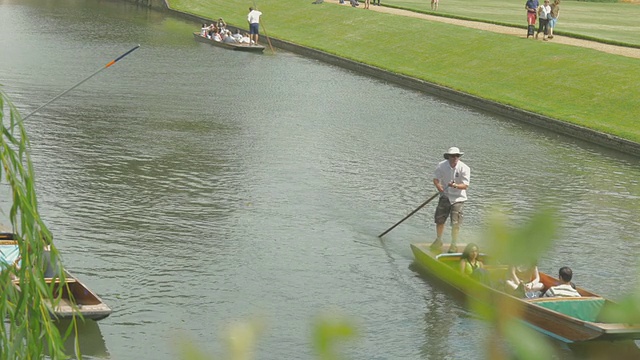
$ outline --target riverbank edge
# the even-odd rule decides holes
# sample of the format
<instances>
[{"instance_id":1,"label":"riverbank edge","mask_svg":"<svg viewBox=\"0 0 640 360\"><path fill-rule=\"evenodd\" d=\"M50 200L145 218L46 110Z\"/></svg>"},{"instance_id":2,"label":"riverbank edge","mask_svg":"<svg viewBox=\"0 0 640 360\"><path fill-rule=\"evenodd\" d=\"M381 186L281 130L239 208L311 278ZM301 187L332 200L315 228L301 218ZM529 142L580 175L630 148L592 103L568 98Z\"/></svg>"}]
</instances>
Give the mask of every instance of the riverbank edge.
<instances>
[{"instance_id":1,"label":"riverbank edge","mask_svg":"<svg viewBox=\"0 0 640 360\"><path fill-rule=\"evenodd\" d=\"M395 73L329 53L282 40L270 37L271 45L284 50L382 80L404 87L495 114L510 119L525 123L584 141L636 156L640 156L640 144L623 138L521 109L465 93L419 79L407 76L400 73ZM216 20L177 10L171 8L168 0L124 0L145 4L150 7L166 11L178 17L192 21L199 25L203 23L210 23ZM232 30L236 30L234 26L229 26Z\"/></svg>"}]
</instances>

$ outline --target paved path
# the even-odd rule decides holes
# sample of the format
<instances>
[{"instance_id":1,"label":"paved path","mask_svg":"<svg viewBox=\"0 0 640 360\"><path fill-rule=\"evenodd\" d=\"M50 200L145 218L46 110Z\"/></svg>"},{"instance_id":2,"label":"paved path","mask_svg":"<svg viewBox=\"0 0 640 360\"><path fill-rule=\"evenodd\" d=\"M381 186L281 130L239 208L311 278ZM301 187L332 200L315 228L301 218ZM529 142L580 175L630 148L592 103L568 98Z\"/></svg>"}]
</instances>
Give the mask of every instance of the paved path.
<instances>
[{"instance_id":1,"label":"paved path","mask_svg":"<svg viewBox=\"0 0 640 360\"><path fill-rule=\"evenodd\" d=\"M375 6L371 5L369 10L397 15L424 19L426 20L447 23L481 30L510 35L526 38L526 30L524 29L472 21L455 19L444 17L430 15L399 9L391 8L383 6ZM594 49L595 50L628 57L640 59L640 49L612 45L591 41L555 35L551 42L568 45ZM339 0L325 0L330 3L339 4ZM359 8L363 10L364 1L361 1ZM350 6L348 0L342 6ZM536 41L532 39L529 41Z\"/></svg>"}]
</instances>

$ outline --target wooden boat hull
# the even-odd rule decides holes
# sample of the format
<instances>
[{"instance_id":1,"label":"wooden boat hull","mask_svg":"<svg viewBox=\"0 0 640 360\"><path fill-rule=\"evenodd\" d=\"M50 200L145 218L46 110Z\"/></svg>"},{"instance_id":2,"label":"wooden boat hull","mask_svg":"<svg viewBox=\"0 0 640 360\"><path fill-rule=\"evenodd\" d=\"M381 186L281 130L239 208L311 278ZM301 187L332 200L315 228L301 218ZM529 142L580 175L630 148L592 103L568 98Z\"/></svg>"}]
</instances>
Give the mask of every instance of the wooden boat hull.
<instances>
[{"instance_id":1,"label":"wooden boat hull","mask_svg":"<svg viewBox=\"0 0 640 360\"><path fill-rule=\"evenodd\" d=\"M105 304L101 298L77 278L69 272L65 270L65 283L60 283L60 278L48 278L44 280L49 284L54 283L53 291L55 296L61 295L60 300L55 306L50 300L46 300L51 317L55 319L69 319L80 314L86 319L100 320L107 317L111 314L112 310ZM7 250L12 248L17 250L18 246L17 242L13 240L0 240L0 246L3 248L1 254L9 254ZM20 290L20 279L13 279L13 284ZM3 258L4 263L13 263L14 258L9 261ZM76 310L72 305L75 304Z\"/></svg>"},{"instance_id":2,"label":"wooden boat hull","mask_svg":"<svg viewBox=\"0 0 640 360\"><path fill-rule=\"evenodd\" d=\"M60 319L68 319L74 317L78 312L86 319L91 319L97 321L106 318L111 314L112 310L104 303L100 297L69 272L65 270L66 276L66 282L68 286L68 290L63 286L57 287L55 291L62 291L63 293L60 302L55 308L50 304L50 312L53 318ZM73 300L77 306L77 310L74 310L68 292L71 292Z\"/></svg>"},{"instance_id":3,"label":"wooden boat hull","mask_svg":"<svg viewBox=\"0 0 640 360\"><path fill-rule=\"evenodd\" d=\"M201 36L199 32L194 32L193 35L196 41L207 43L215 46L224 48L232 50L248 52L262 53L264 51L265 47L261 45L256 45L233 43L226 43L217 41Z\"/></svg>"},{"instance_id":4,"label":"wooden boat hull","mask_svg":"<svg viewBox=\"0 0 640 360\"><path fill-rule=\"evenodd\" d=\"M577 288L584 297L578 298L548 298L522 299L474 280L462 274L455 268L449 265L439 253L431 251L428 244L410 244L417 264L423 269L439 279L477 301L507 306L516 313L528 325L545 334L567 343L580 342L595 340L609 340L640 339L640 324L625 324L600 322L595 315L592 321L582 320L576 315L572 316L552 309L555 305L582 307L598 306L598 312L605 307L614 305L613 303L597 295L580 288ZM506 272L506 266L495 266L487 265L488 270L503 277ZM557 280L541 272L541 281L547 286L552 286ZM455 259L455 254L451 258Z\"/></svg>"}]
</instances>

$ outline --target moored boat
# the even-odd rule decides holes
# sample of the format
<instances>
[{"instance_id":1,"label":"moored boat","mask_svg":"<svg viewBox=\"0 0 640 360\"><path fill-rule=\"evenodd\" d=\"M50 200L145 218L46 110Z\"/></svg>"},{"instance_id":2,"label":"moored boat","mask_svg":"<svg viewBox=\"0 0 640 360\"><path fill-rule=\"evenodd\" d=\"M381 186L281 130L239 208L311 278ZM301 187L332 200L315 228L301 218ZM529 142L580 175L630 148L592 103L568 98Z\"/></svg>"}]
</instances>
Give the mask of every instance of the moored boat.
<instances>
[{"instance_id":1,"label":"moored boat","mask_svg":"<svg viewBox=\"0 0 640 360\"><path fill-rule=\"evenodd\" d=\"M50 299L46 300L51 317L55 319L68 319L80 314L86 319L100 320L109 316L112 311L95 292L90 289L76 277L65 269L64 283L57 277L49 277L44 279L47 284L53 284L53 293L56 298L60 294L60 300L54 304L54 301ZM14 240L0 240L0 262L9 266L20 263L18 242ZM19 290L20 289L21 279L16 278L12 281L14 286ZM11 234L5 234L3 238L12 238Z\"/></svg>"},{"instance_id":2,"label":"moored boat","mask_svg":"<svg viewBox=\"0 0 640 360\"><path fill-rule=\"evenodd\" d=\"M193 33L195 39L200 42L208 43L209 44L220 47L233 50L249 52L260 52L260 53L264 51L265 47L261 45L255 45L243 43L227 43L220 41L216 41L203 36L198 32Z\"/></svg>"},{"instance_id":3,"label":"moored boat","mask_svg":"<svg viewBox=\"0 0 640 360\"><path fill-rule=\"evenodd\" d=\"M476 300L483 301L490 299L506 304L517 310L524 322L535 329L545 334L567 343L580 342L595 340L611 340L640 339L640 324L613 323L604 321L602 315L605 309L615 305L613 302L579 287L576 288L582 297L560 297L520 298L503 291L498 284L498 279L504 279L507 271L507 266L491 264L490 258L483 254L479 256L486 263L487 276L491 281L485 283L474 280L460 272L458 265L460 261L461 253L447 254L431 250L428 244L410 244L417 264L423 269L434 276ZM558 284L558 280L540 271L540 280L545 285L545 289Z\"/></svg>"}]
</instances>

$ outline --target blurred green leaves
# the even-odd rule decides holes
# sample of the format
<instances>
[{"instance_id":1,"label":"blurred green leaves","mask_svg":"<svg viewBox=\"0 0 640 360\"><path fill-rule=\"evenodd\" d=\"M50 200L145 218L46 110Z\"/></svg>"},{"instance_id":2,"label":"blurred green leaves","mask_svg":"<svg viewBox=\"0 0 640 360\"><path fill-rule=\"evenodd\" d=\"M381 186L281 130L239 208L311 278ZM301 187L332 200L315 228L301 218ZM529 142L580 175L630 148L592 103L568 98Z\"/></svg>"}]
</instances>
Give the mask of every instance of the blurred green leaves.
<instances>
[{"instance_id":1,"label":"blurred green leaves","mask_svg":"<svg viewBox=\"0 0 640 360\"><path fill-rule=\"evenodd\" d=\"M528 222L519 227L510 227L508 221L504 215L496 211L494 211L488 221L488 225L486 235L486 241L488 252L495 260L502 264L511 264L516 265L537 263L538 259L550 248L557 236L558 225L557 224L558 219L555 211L551 209L540 209L533 214Z\"/></svg>"}]
</instances>

